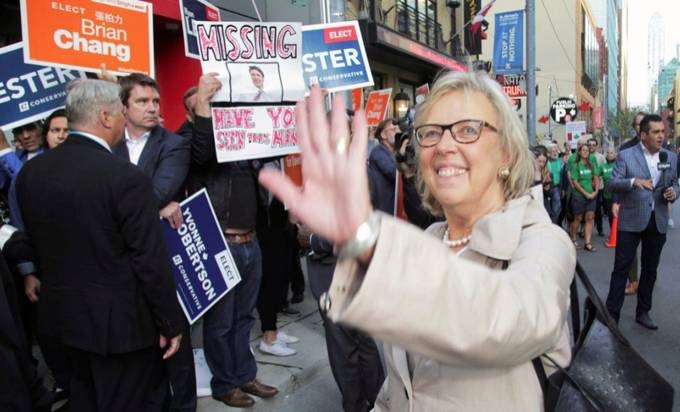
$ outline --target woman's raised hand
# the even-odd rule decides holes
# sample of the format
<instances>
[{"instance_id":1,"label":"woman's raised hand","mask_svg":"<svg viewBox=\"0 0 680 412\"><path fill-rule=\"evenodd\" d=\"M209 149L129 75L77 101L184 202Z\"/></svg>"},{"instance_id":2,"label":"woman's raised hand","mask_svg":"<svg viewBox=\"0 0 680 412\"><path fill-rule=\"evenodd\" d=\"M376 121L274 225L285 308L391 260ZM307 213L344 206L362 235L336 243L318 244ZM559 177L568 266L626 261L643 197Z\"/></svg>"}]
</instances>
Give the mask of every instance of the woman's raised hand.
<instances>
[{"instance_id":1,"label":"woman's raised hand","mask_svg":"<svg viewBox=\"0 0 680 412\"><path fill-rule=\"evenodd\" d=\"M333 99L330 125L327 119L321 89L317 86L313 86L307 99L298 103L296 107L296 123L298 144L301 150L302 162L303 188L299 188L286 176L275 170L265 168L260 173L259 182L287 205L291 213L310 228L313 232L338 245L342 245L353 238L359 225L369 218L372 209L368 188L366 152L368 131L364 111L357 112L352 123L352 136L349 131L343 95L336 95Z\"/></svg>"}]
</instances>

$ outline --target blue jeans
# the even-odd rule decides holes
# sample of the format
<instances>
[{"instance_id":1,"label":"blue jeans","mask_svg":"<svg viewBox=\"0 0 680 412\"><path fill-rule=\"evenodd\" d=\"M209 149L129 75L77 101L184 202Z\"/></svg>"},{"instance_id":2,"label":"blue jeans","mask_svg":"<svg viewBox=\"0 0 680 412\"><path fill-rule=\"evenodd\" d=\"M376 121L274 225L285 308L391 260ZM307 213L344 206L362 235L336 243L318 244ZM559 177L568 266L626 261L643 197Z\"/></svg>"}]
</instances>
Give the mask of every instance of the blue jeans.
<instances>
[{"instance_id":1,"label":"blue jeans","mask_svg":"<svg viewBox=\"0 0 680 412\"><path fill-rule=\"evenodd\" d=\"M242 244L229 244L229 248L241 276L241 282L206 313L203 319L203 332L205 357L212 374L211 387L214 398L218 398L226 394L230 389L238 388L255 379L257 372L256 362L250 347L250 332L255 322L255 318L253 313L256 303L262 275L262 256L257 240L253 240Z\"/></svg>"},{"instance_id":2,"label":"blue jeans","mask_svg":"<svg viewBox=\"0 0 680 412\"><path fill-rule=\"evenodd\" d=\"M551 196L550 203L549 214L552 222L559 225L559 218L561 211L561 190L559 186L553 186L550 190L550 198Z\"/></svg>"}]
</instances>

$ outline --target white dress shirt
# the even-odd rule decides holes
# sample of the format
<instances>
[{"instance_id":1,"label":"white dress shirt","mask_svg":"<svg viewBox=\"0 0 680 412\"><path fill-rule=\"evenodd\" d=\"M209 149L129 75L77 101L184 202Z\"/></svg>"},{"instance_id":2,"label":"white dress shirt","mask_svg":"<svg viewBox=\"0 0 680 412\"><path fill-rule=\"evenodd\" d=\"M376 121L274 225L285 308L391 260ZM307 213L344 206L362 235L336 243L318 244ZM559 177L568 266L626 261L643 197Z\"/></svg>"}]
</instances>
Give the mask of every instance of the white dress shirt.
<instances>
[{"instance_id":1,"label":"white dress shirt","mask_svg":"<svg viewBox=\"0 0 680 412\"><path fill-rule=\"evenodd\" d=\"M130 162L137 166L141 154L150 134L150 131L142 134L138 139L132 139L126 127L125 132L125 141L127 146L129 157Z\"/></svg>"}]
</instances>

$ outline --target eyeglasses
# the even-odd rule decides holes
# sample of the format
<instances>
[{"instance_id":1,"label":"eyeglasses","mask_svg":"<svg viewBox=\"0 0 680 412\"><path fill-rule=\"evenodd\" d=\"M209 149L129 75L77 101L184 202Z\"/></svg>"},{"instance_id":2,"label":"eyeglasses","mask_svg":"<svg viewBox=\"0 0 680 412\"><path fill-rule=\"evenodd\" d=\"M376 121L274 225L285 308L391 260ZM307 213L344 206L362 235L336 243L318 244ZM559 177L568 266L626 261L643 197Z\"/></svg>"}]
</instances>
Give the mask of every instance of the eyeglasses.
<instances>
[{"instance_id":1,"label":"eyeglasses","mask_svg":"<svg viewBox=\"0 0 680 412\"><path fill-rule=\"evenodd\" d=\"M464 119L447 125L433 124L427 124L420 126L415 129L415 135L417 143L422 147L432 147L437 145L441 140L445 130L448 130L455 141L462 144L470 144L476 142L481 135L483 128L487 128L498 133L498 129L482 120Z\"/></svg>"}]
</instances>

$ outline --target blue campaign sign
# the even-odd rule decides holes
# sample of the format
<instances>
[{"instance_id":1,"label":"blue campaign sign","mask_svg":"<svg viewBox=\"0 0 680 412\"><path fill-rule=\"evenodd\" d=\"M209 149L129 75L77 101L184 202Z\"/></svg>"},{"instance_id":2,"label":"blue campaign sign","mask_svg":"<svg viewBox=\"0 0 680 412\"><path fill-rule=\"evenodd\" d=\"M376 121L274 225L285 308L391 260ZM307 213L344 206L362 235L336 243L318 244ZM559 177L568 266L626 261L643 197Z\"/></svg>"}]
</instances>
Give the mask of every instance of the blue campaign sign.
<instances>
[{"instance_id":1,"label":"blue campaign sign","mask_svg":"<svg viewBox=\"0 0 680 412\"><path fill-rule=\"evenodd\" d=\"M222 234L222 231L218 222L206 191L203 189L181 203L181 207L184 223L178 230L172 229L168 223L164 221L164 230L174 274L178 298L188 320L191 325L240 282L241 278L235 263Z\"/></svg>"},{"instance_id":2,"label":"blue campaign sign","mask_svg":"<svg viewBox=\"0 0 680 412\"><path fill-rule=\"evenodd\" d=\"M184 41L185 55L191 58L200 59L198 41L194 27L194 21L220 21L220 16L219 9L215 6L204 0L181 0L180 7L184 37Z\"/></svg>"},{"instance_id":3,"label":"blue campaign sign","mask_svg":"<svg viewBox=\"0 0 680 412\"><path fill-rule=\"evenodd\" d=\"M374 84L367 57L365 51L361 34L357 21L349 21L325 24L303 26L302 41L302 56L304 80L306 85L318 84L329 92L333 92L371 86Z\"/></svg>"},{"instance_id":4,"label":"blue campaign sign","mask_svg":"<svg viewBox=\"0 0 680 412\"><path fill-rule=\"evenodd\" d=\"M496 74L515 74L523 72L523 68L524 58L523 53L524 49L523 38L524 31L523 24L524 11L520 10L495 14L495 27L493 69Z\"/></svg>"},{"instance_id":5,"label":"blue campaign sign","mask_svg":"<svg viewBox=\"0 0 680 412\"><path fill-rule=\"evenodd\" d=\"M53 111L64 106L66 94L65 87L71 80L87 77L84 72L75 70L29 64L24 64L23 43L18 43L0 48L0 128L9 129L33 121L45 118Z\"/></svg>"}]
</instances>

